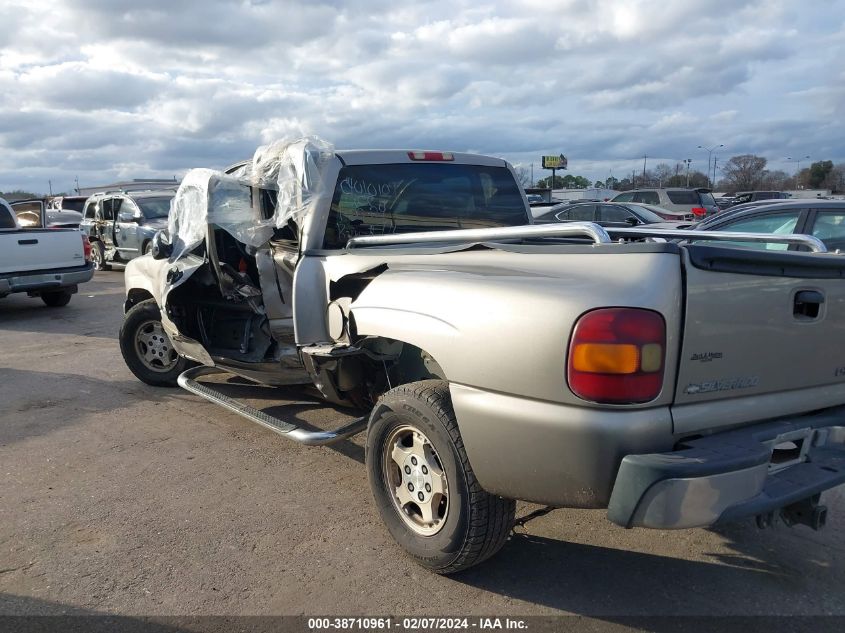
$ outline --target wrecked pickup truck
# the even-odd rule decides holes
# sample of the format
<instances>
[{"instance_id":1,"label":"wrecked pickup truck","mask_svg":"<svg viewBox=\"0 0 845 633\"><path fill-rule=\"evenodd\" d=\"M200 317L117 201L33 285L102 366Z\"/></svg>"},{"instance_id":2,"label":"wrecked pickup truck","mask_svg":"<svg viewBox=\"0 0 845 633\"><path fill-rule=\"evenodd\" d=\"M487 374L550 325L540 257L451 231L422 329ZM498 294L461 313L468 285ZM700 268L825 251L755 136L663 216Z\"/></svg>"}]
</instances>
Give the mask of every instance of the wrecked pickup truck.
<instances>
[{"instance_id":1,"label":"wrecked pickup truck","mask_svg":"<svg viewBox=\"0 0 845 633\"><path fill-rule=\"evenodd\" d=\"M826 519L819 493L845 481L845 261L811 236L605 229L592 223L531 226L526 199L506 161L469 154L407 151L340 151L312 139L266 146L228 174L206 170L189 171L173 201L167 233L156 234L152 255L132 260L126 271L126 315L119 339L126 363L136 376L151 385L179 385L281 435L309 445L327 444L366 431L366 467L378 510L392 536L418 563L441 574L480 563L501 549L514 523L515 498L557 507L606 508L609 520L626 527L683 528L748 517L821 527ZM370 412L333 431L310 430L233 400L201 377L226 372L266 385L313 384L327 401ZM737 248L742 243L779 242L808 252Z\"/></svg>"}]
</instances>

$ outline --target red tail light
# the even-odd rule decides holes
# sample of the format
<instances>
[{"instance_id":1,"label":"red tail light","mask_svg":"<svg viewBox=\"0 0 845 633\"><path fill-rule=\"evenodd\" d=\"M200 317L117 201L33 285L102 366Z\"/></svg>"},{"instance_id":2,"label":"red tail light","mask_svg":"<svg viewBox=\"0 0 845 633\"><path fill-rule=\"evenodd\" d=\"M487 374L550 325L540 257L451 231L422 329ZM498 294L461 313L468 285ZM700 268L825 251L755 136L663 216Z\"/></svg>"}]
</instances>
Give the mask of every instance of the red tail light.
<instances>
[{"instance_id":1,"label":"red tail light","mask_svg":"<svg viewBox=\"0 0 845 633\"><path fill-rule=\"evenodd\" d=\"M598 403L617 404L645 403L656 398L662 389L665 352L665 321L658 312L633 308L608 308L594 310L581 316L575 325L570 343L567 370L567 379L570 390L581 398Z\"/></svg>"},{"instance_id":2,"label":"red tail light","mask_svg":"<svg viewBox=\"0 0 845 633\"><path fill-rule=\"evenodd\" d=\"M92 246L86 235L83 233L81 234L83 245L84 260L89 263L92 259Z\"/></svg>"},{"instance_id":3,"label":"red tail light","mask_svg":"<svg viewBox=\"0 0 845 633\"><path fill-rule=\"evenodd\" d=\"M452 153L442 152L418 151L412 151L407 153L411 160L418 161L453 161L454 157Z\"/></svg>"},{"instance_id":4,"label":"red tail light","mask_svg":"<svg viewBox=\"0 0 845 633\"><path fill-rule=\"evenodd\" d=\"M706 208L702 207L692 207L691 212L697 217L703 217L705 216L707 212Z\"/></svg>"}]
</instances>

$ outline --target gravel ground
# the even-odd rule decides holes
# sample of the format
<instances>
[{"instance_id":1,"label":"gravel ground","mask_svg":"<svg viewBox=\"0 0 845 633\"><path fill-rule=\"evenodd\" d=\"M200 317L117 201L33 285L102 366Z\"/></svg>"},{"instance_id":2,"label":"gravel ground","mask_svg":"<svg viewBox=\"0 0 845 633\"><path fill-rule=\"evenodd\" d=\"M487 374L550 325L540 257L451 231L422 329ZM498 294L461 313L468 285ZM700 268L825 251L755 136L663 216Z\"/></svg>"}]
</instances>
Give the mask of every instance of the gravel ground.
<instances>
[{"instance_id":1,"label":"gravel ground","mask_svg":"<svg viewBox=\"0 0 845 633\"><path fill-rule=\"evenodd\" d=\"M101 613L132 615L221 614L535 615L569 613L608 618L621 615L798 614L845 614L845 506L842 487L824 495L830 511L828 528L818 533L802 527L759 531L749 522L721 528L674 531L623 530L607 522L602 511L558 510L521 528L496 558L470 571L446 579L429 573L409 561L387 535L371 503L360 437L331 448L308 448L292 443L184 391L150 388L134 378L122 362L116 336L122 317L123 273L101 272L64 308L46 308L39 300L13 295L0 303L0 614ZM228 385L226 389L272 412L286 401L308 399L301 391ZM337 426L348 414L316 402L280 413L324 427ZM535 509L522 503L520 514Z\"/></svg>"}]
</instances>

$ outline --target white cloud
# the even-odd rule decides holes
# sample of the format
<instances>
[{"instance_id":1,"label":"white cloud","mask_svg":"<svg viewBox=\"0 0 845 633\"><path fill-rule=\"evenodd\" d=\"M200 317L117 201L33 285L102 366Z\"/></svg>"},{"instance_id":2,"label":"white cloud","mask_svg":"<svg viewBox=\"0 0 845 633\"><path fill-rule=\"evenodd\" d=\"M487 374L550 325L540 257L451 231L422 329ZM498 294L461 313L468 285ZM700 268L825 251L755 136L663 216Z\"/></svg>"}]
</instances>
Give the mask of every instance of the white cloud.
<instances>
[{"instance_id":1,"label":"white cloud","mask_svg":"<svg viewBox=\"0 0 845 633\"><path fill-rule=\"evenodd\" d=\"M0 80L6 88L0 96L0 189L23 187L44 191L47 177L67 189L77 174L82 182L107 181L120 176L169 176L196 165L221 167L248 155L254 146L278 136L317 133L343 147L436 147L487 152L527 164L549 151L567 153L571 171L603 179L609 170L625 172L645 154L668 161L683 158L702 143L723 142L730 152L785 155L793 149L837 160L845 159L843 75L837 69L845 47L845 29L830 16L845 14L845 0L831 0L818 12L795 0L505 0L480 5L468 0L428 0L405 5L381 0L288 0L284 2L205 0L10 0L0 10L7 36L0 46Z\"/></svg>"}]
</instances>

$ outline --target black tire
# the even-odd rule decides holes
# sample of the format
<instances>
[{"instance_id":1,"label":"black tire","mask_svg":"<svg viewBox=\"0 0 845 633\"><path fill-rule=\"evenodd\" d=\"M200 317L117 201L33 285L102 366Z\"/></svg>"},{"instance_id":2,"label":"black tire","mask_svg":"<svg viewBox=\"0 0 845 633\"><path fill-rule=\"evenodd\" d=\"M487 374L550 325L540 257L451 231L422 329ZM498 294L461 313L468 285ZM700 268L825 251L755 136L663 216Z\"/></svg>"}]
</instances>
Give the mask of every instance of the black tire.
<instances>
[{"instance_id":1,"label":"black tire","mask_svg":"<svg viewBox=\"0 0 845 633\"><path fill-rule=\"evenodd\" d=\"M148 299L132 307L126 314L119 333L120 348L126 365L137 378L146 383L154 386L173 387L177 386L177 377L191 365L185 357L177 356L172 365L163 363L159 370L152 369L142 358L137 339L140 329L149 327L151 323L161 323L161 315L160 310L154 299ZM165 340L168 345L168 351L173 351L167 339L165 334Z\"/></svg>"},{"instance_id":2,"label":"black tire","mask_svg":"<svg viewBox=\"0 0 845 633\"><path fill-rule=\"evenodd\" d=\"M95 271L104 271L112 269L106 262L105 255L105 249L102 243L98 240L91 241L92 253L91 251L92 263Z\"/></svg>"},{"instance_id":3,"label":"black tire","mask_svg":"<svg viewBox=\"0 0 845 633\"><path fill-rule=\"evenodd\" d=\"M475 477L465 451L453 409L447 382L438 380L427 380L397 387L384 394L376 404L371 415L366 444L366 462L369 479L378 510L390 533L400 546L420 565L439 574L450 574L476 565L497 553L506 542L514 521L515 501L490 494L482 489ZM436 452L436 457L448 482L448 509L438 532L425 536L412 529L400 513L385 464L385 451L392 451L390 444L397 430L410 426L422 432Z\"/></svg>"},{"instance_id":4,"label":"black tire","mask_svg":"<svg viewBox=\"0 0 845 633\"><path fill-rule=\"evenodd\" d=\"M151 240L144 243L142 249L142 254L145 255L149 254L152 250L152 242Z\"/></svg>"},{"instance_id":5,"label":"black tire","mask_svg":"<svg viewBox=\"0 0 845 633\"><path fill-rule=\"evenodd\" d=\"M50 307L62 307L68 304L72 296L72 292L62 291L55 292L43 293L40 295L43 302Z\"/></svg>"}]
</instances>

